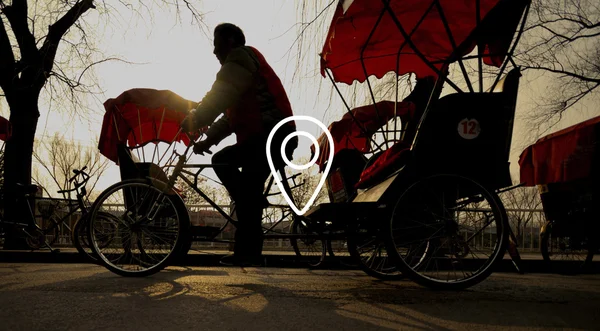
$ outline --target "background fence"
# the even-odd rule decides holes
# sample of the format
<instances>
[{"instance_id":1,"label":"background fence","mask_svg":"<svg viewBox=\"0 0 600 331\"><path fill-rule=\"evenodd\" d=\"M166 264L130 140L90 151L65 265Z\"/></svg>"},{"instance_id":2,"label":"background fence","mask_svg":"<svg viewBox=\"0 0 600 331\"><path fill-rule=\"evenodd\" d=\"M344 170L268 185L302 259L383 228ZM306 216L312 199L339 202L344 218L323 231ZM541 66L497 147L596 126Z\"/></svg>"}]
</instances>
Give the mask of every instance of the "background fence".
<instances>
[{"instance_id":1,"label":"background fence","mask_svg":"<svg viewBox=\"0 0 600 331\"><path fill-rule=\"evenodd\" d=\"M510 224L518 240L520 252L532 252L536 253L540 251L540 231L545 222L544 210L538 209L507 209ZM203 226L222 227L225 223L225 219L211 205L189 205L188 210L192 226ZM71 232L75 223L81 215L77 212L65 218L69 211L66 202L61 204L63 208L57 208L54 212L55 218L64 219L59 228L59 237L54 246L72 246ZM266 229L282 218L281 208L267 208L264 213L265 217L263 225ZM292 250L287 239L269 239L264 242L264 249ZM214 242L198 242L194 244L194 248L219 249L231 249L230 244ZM233 239L234 228L230 223L217 238L222 240ZM275 226L274 231L288 232L290 223L288 217ZM482 245L487 246L496 239L490 236L482 238ZM36 220L40 222L44 221L36 207ZM230 206L220 206L226 213L230 213Z\"/></svg>"}]
</instances>

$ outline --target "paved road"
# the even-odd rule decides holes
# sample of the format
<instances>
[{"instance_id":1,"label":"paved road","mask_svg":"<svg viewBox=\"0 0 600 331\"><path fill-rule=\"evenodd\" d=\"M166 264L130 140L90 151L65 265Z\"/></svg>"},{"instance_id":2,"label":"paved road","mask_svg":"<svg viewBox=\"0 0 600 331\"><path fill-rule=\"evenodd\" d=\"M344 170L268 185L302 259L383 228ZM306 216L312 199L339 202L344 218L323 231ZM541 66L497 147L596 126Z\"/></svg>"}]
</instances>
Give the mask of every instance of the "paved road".
<instances>
[{"instance_id":1,"label":"paved road","mask_svg":"<svg viewBox=\"0 0 600 331\"><path fill-rule=\"evenodd\" d=\"M484 329L507 330L567 329L578 330L600 330L600 275L563 276L546 274L527 274L497 273L481 284L463 292L437 292L422 288L408 281L388 282L377 281L358 271L313 271L302 269L249 268L245 274L239 268L195 267L187 268L173 267L151 277L139 279L121 278L100 267L82 264L32 264L4 263L0 266L0 330L103 330L107 329L154 330L188 329L200 330L348 330L402 329L411 330L480 330Z\"/></svg>"}]
</instances>

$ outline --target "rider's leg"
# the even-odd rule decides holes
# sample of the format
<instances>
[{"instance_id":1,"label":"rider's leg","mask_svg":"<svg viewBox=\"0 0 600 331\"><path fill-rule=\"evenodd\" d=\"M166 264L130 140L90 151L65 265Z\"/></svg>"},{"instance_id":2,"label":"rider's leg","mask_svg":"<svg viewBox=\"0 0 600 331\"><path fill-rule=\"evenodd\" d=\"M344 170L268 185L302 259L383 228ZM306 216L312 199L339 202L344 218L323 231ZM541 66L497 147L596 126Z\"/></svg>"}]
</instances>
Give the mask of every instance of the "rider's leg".
<instances>
[{"instance_id":1,"label":"rider's leg","mask_svg":"<svg viewBox=\"0 0 600 331\"><path fill-rule=\"evenodd\" d=\"M236 201L237 214L239 222L237 228L241 231L236 231L236 247L233 249L236 255L247 257L251 260L257 260L262 255L263 239L262 216L264 205L264 198L263 193L265 182L271 171L267 158L265 148L267 139L263 137L263 139L257 139L248 143L244 148L247 151L251 151L253 158L246 158L243 165L241 174L243 190L243 196L239 203ZM290 131L284 129L277 132L273 138L271 146L271 156L276 167L280 167L283 163L280 152L280 147L284 139ZM292 153L296 146L297 141L291 141L289 149ZM287 157L291 160L291 154Z\"/></svg>"},{"instance_id":2,"label":"rider's leg","mask_svg":"<svg viewBox=\"0 0 600 331\"><path fill-rule=\"evenodd\" d=\"M228 191L233 201L237 202L240 198L243 188L241 187L242 175L239 169L243 164L243 160L249 156L244 154L244 148L241 148L238 144L226 147L213 155L212 160L212 164L223 164L228 166L219 167L215 167L214 170L219 179Z\"/></svg>"},{"instance_id":3,"label":"rider's leg","mask_svg":"<svg viewBox=\"0 0 600 331\"><path fill-rule=\"evenodd\" d=\"M270 171L268 165L262 164L250 164L242 167L242 172L244 191L244 198L236 202L238 221L238 226L235 235L235 243L234 252L237 256L251 258L257 258L262 255L263 237L262 225L263 199L263 192L264 184Z\"/></svg>"},{"instance_id":4,"label":"rider's leg","mask_svg":"<svg viewBox=\"0 0 600 331\"><path fill-rule=\"evenodd\" d=\"M236 212L238 223L236 227L234 253L235 257L240 261L260 257L262 249L262 228L263 192L264 184L270 171L266 158L266 154L264 150L266 141L262 139L256 139L224 148L213 156L212 160L213 164L227 164L227 167L215 167L214 170L236 204Z\"/></svg>"}]
</instances>

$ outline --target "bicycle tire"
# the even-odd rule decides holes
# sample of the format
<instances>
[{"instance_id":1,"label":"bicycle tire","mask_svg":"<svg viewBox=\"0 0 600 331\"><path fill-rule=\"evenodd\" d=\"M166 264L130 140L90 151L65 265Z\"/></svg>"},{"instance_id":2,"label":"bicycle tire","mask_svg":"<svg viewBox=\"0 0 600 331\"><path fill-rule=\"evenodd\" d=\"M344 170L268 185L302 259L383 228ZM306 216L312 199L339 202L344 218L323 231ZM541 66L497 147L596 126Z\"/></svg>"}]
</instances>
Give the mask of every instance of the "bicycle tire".
<instances>
[{"instance_id":1,"label":"bicycle tire","mask_svg":"<svg viewBox=\"0 0 600 331\"><path fill-rule=\"evenodd\" d=\"M49 224L44 223L44 225L48 225L49 226L40 227L40 228L47 239L49 235L50 236L51 240L45 239L47 240L47 244L50 246L54 245L58 239L60 234L60 228L59 230L60 223L53 217L49 218L51 219L44 220L44 222L49 221Z\"/></svg>"},{"instance_id":2,"label":"bicycle tire","mask_svg":"<svg viewBox=\"0 0 600 331\"><path fill-rule=\"evenodd\" d=\"M72 234L72 240L73 244L80 255L83 256L86 261L96 264L99 264L98 258L94 255L94 251L90 247L90 243L86 242L88 230L86 224L88 218L84 216L78 219L73 227ZM89 248L90 252L87 251Z\"/></svg>"},{"instance_id":3,"label":"bicycle tire","mask_svg":"<svg viewBox=\"0 0 600 331\"><path fill-rule=\"evenodd\" d=\"M78 219L73 227L72 234L72 241L79 254L84 257L85 261L96 264L100 264L98 256L94 252L91 246L92 246L89 239L89 214L85 213L87 214ZM100 217L112 217L112 215L105 213L100 213Z\"/></svg>"},{"instance_id":4,"label":"bicycle tire","mask_svg":"<svg viewBox=\"0 0 600 331\"><path fill-rule=\"evenodd\" d=\"M422 178L411 185L399 198L394 208L390 222L389 233L386 237L388 252L395 259L400 270L419 285L438 290L462 290L475 285L486 279L493 272L493 268L504 256L508 245L509 225L505 210L501 201L494 192L487 189L472 179L454 174L439 174ZM484 210L492 214L491 221L486 214L483 223L487 223L486 227L494 223L496 238L492 250L487 259L479 257L485 252L483 242L479 248L469 248L468 243L463 241L465 237L474 241L473 245L477 247L477 234L485 229L475 231L466 226L461 234L460 221L476 223L468 215L464 218L468 211L483 212ZM398 247L410 251L417 241L418 236L429 234L433 235L426 239L430 252L421 256L427 260L414 264L401 256ZM426 270L435 258L434 267L450 267L454 272L431 273ZM448 280L437 278L441 274L451 278L452 273L463 278ZM459 213L455 211L470 204L478 205L477 208L465 208ZM458 263L469 271L456 273ZM399 225L404 225L404 234L400 231L395 232ZM471 253L472 260L468 261L461 259ZM484 262L481 267L471 270L479 262ZM424 225L423 229L416 228L419 223ZM441 205L430 208L434 203L441 203ZM446 234L450 239L442 240ZM481 201L488 204L481 207ZM464 185L461 191L459 182ZM457 215L463 218L459 220Z\"/></svg>"},{"instance_id":5,"label":"bicycle tire","mask_svg":"<svg viewBox=\"0 0 600 331\"><path fill-rule=\"evenodd\" d=\"M325 260L327 254L325 240L319 239L304 239L290 238L290 243L297 257L308 265L309 267L316 268L322 265ZM306 222L302 222L302 219L297 217L292 221L291 228L291 234L317 234L319 233L307 228L309 227ZM314 251L314 257L302 252L303 248L308 248Z\"/></svg>"},{"instance_id":6,"label":"bicycle tire","mask_svg":"<svg viewBox=\"0 0 600 331\"><path fill-rule=\"evenodd\" d=\"M90 214L89 236L92 244L92 248L104 266L113 273L127 277L145 277L156 273L168 266L182 251L182 247L188 243L185 239L190 227L189 214L176 207L179 203L175 199L182 199L173 192L165 193L166 184L158 180L132 179L114 184L101 193L92 206ZM101 220L98 216L102 208L109 210L110 201L105 207L103 203L113 195L123 189L122 200L124 209L111 213L119 222L110 243L103 250L99 247L97 239L102 230L103 223L96 223ZM156 242L156 247L147 248L143 243ZM131 200L127 207L127 199ZM145 212L149 215L142 216Z\"/></svg>"},{"instance_id":7,"label":"bicycle tire","mask_svg":"<svg viewBox=\"0 0 600 331\"><path fill-rule=\"evenodd\" d=\"M361 239L359 235L355 233L356 234L349 234L347 240L348 252L359 268L368 275L381 280L399 280L404 278L404 276L397 266L394 259L390 258L387 252L385 242L386 241L376 237L370 242L365 243L365 241ZM371 246L373 253L365 257L359 249L366 246ZM378 263L374 263L376 259Z\"/></svg>"},{"instance_id":8,"label":"bicycle tire","mask_svg":"<svg viewBox=\"0 0 600 331\"><path fill-rule=\"evenodd\" d=\"M330 257L335 261L339 261L340 264L345 266L354 268L360 266L349 253L348 248L347 240L327 240L326 243L327 251ZM345 253L341 250L335 251L334 246L334 242L342 243L335 246L341 246L345 248Z\"/></svg>"},{"instance_id":9,"label":"bicycle tire","mask_svg":"<svg viewBox=\"0 0 600 331\"><path fill-rule=\"evenodd\" d=\"M549 250L549 243L552 239L553 222L548 222L545 230L540 241L542 257L549 269L554 272L565 274L572 274L586 271L591 265L594 257L595 249L590 239L586 237L587 241L580 255L586 255L579 263L574 261L571 263L563 263L562 265L554 259L551 258L552 254Z\"/></svg>"}]
</instances>

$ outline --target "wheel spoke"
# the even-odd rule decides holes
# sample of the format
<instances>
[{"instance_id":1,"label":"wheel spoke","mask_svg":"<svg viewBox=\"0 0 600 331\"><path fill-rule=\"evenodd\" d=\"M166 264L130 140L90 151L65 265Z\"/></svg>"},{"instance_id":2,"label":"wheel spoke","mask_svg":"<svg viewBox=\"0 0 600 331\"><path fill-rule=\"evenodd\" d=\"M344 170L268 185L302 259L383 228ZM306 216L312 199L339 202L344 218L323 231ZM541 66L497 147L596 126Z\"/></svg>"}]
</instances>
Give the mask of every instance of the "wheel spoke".
<instances>
[{"instance_id":1,"label":"wheel spoke","mask_svg":"<svg viewBox=\"0 0 600 331\"><path fill-rule=\"evenodd\" d=\"M507 244L507 234L508 228L505 213L497 197L475 182L467 178L453 175L436 175L422 179L410 187L403 193L395 206L391 220L392 237L395 249L393 253L399 257L405 267L411 270L409 276L424 286L462 288L470 286L486 278L491 272L491 266L502 257Z\"/></svg>"}]
</instances>

